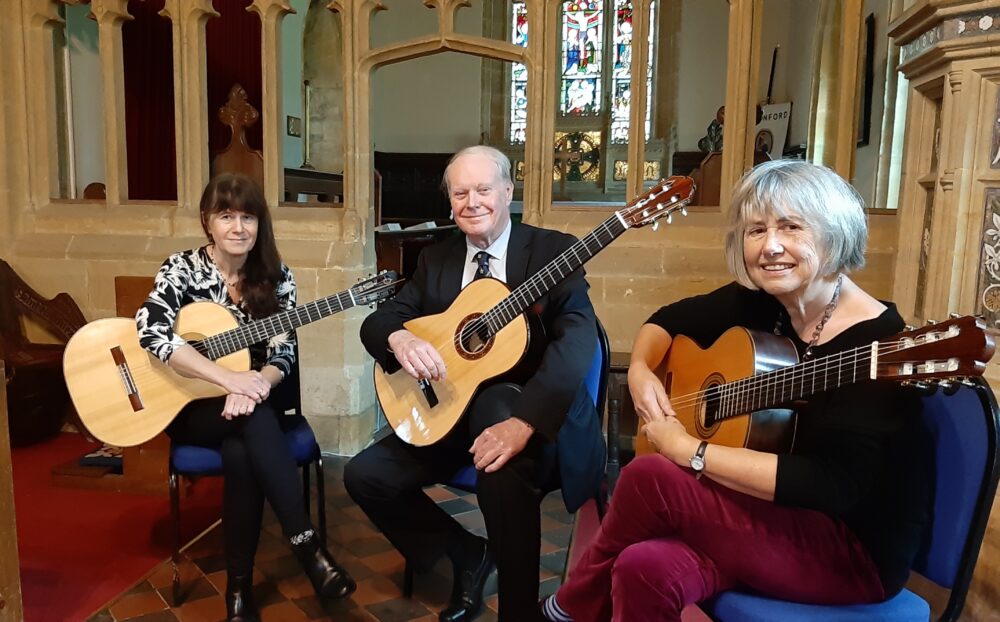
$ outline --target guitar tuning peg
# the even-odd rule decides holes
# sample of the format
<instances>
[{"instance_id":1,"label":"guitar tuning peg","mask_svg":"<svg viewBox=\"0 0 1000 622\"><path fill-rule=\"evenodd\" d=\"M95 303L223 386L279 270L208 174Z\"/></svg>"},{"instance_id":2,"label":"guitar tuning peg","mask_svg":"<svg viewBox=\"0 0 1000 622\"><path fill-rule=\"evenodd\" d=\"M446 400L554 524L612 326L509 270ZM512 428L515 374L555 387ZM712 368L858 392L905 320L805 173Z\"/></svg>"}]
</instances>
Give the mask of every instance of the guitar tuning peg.
<instances>
[{"instance_id":1,"label":"guitar tuning peg","mask_svg":"<svg viewBox=\"0 0 1000 622\"><path fill-rule=\"evenodd\" d=\"M950 396L957 392L961 385L956 379L952 378L948 378L950 379L945 379L939 382L939 385L942 389L945 395Z\"/></svg>"},{"instance_id":2,"label":"guitar tuning peg","mask_svg":"<svg viewBox=\"0 0 1000 622\"><path fill-rule=\"evenodd\" d=\"M666 221L668 225L671 224L672 224L672 217L673 213L671 210L671 212L667 214Z\"/></svg>"},{"instance_id":3,"label":"guitar tuning peg","mask_svg":"<svg viewBox=\"0 0 1000 622\"><path fill-rule=\"evenodd\" d=\"M910 385L923 395L930 395L935 391L936 387L933 385L923 381L918 381L914 382Z\"/></svg>"},{"instance_id":4,"label":"guitar tuning peg","mask_svg":"<svg viewBox=\"0 0 1000 622\"><path fill-rule=\"evenodd\" d=\"M683 216L687 216L688 214L686 207L682 207L680 211Z\"/></svg>"},{"instance_id":5,"label":"guitar tuning peg","mask_svg":"<svg viewBox=\"0 0 1000 622\"><path fill-rule=\"evenodd\" d=\"M660 224L658 220L653 222L652 227L651 227L654 232L658 230Z\"/></svg>"},{"instance_id":6,"label":"guitar tuning peg","mask_svg":"<svg viewBox=\"0 0 1000 622\"><path fill-rule=\"evenodd\" d=\"M949 318L952 319L957 319L961 317L962 316L958 313L954 312L950 312L949 314Z\"/></svg>"},{"instance_id":7,"label":"guitar tuning peg","mask_svg":"<svg viewBox=\"0 0 1000 622\"><path fill-rule=\"evenodd\" d=\"M963 377L960 381L961 384L970 387L975 387L976 383L969 378L965 377Z\"/></svg>"},{"instance_id":8,"label":"guitar tuning peg","mask_svg":"<svg viewBox=\"0 0 1000 622\"><path fill-rule=\"evenodd\" d=\"M913 325L907 324L905 326L905 330L907 331L911 331L916 330L917 327Z\"/></svg>"},{"instance_id":9,"label":"guitar tuning peg","mask_svg":"<svg viewBox=\"0 0 1000 622\"><path fill-rule=\"evenodd\" d=\"M931 326L935 325L937 324L937 320L931 319L927 319L926 321L926 325Z\"/></svg>"}]
</instances>

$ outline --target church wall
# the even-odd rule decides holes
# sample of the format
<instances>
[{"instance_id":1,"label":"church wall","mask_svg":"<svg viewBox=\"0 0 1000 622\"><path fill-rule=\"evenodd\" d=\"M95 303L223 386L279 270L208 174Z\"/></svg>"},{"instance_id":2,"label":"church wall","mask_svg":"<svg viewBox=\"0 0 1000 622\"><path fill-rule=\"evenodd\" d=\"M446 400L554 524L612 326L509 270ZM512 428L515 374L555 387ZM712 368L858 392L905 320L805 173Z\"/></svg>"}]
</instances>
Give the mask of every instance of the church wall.
<instances>
[{"instance_id":1,"label":"church wall","mask_svg":"<svg viewBox=\"0 0 1000 622\"><path fill-rule=\"evenodd\" d=\"M874 85L871 101L871 126L867 145L857 147L854 174L852 183L865 200L867 206L874 208L887 208L876 199L875 189L880 157L880 138L883 130L882 125L886 101L886 77L889 47L888 28L888 2L884 0L865 0L863 12L864 16L874 13L875 19L875 54L872 62Z\"/></svg>"},{"instance_id":2,"label":"church wall","mask_svg":"<svg viewBox=\"0 0 1000 622\"><path fill-rule=\"evenodd\" d=\"M482 85L481 61L479 57L456 53L446 53L379 67L372 75L372 133L375 151L426 153L449 153L480 141ZM378 13L373 20L372 44L377 47L428 34L437 30L437 12L428 8L421 2L396 2L384 2L388 10ZM483 3L477 2L470 7L457 11L454 27L458 33L481 35Z\"/></svg>"},{"instance_id":3,"label":"church wall","mask_svg":"<svg viewBox=\"0 0 1000 622\"><path fill-rule=\"evenodd\" d=\"M73 155L76 165L76 196L82 197L84 188L91 182L103 182L106 176L103 155L104 118L101 93L102 83L98 45L98 25L87 17L91 7L85 5L66 6L67 41L69 50L70 76L74 137L75 146Z\"/></svg>"},{"instance_id":4,"label":"church wall","mask_svg":"<svg viewBox=\"0 0 1000 622\"><path fill-rule=\"evenodd\" d=\"M281 93L283 109L280 127L286 128L286 116L294 116L302 120L302 131L305 132L302 82L303 76L303 36L305 17L309 7L309 0L290 0L289 3L296 12L284 16L281 27L281 70L282 82ZM298 168L303 163L303 138L289 135L286 129L282 131L282 157L284 166L290 168Z\"/></svg>"},{"instance_id":5,"label":"church wall","mask_svg":"<svg viewBox=\"0 0 1000 622\"><path fill-rule=\"evenodd\" d=\"M714 119L716 110L725 103L726 87L726 65L727 51L725 26L728 22L729 5L721 0L684 0L681 9L679 80L677 111L677 151L695 151L700 138L704 136L708 125ZM717 33L713 36L703 36L703 33Z\"/></svg>"}]
</instances>

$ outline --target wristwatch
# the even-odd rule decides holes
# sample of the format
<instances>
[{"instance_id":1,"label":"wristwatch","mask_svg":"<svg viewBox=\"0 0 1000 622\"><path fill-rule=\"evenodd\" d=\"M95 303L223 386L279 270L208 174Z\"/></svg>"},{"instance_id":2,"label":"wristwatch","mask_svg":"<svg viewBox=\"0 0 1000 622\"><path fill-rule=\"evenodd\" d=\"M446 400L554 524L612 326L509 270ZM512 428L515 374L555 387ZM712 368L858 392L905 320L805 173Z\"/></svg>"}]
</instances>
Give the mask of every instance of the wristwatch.
<instances>
[{"instance_id":1,"label":"wristwatch","mask_svg":"<svg viewBox=\"0 0 1000 622\"><path fill-rule=\"evenodd\" d=\"M690 465L694 472L696 479L701 479L705 465L704 455L708 445L707 441L702 441L699 445L694 455L689 460Z\"/></svg>"}]
</instances>

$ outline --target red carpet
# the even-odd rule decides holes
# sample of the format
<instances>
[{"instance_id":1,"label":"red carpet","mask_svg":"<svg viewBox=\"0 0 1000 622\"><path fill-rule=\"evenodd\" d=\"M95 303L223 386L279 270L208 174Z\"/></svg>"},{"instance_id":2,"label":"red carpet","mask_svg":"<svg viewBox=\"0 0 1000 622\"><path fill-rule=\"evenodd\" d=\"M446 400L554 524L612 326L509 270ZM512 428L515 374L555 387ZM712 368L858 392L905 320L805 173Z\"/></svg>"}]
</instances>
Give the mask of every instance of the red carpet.
<instances>
[{"instance_id":1,"label":"red carpet","mask_svg":"<svg viewBox=\"0 0 1000 622\"><path fill-rule=\"evenodd\" d=\"M171 536L169 500L167 496L139 495L54 487L49 479L51 469L96 447L77 434L62 434L53 440L12 450L15 508L25 620L29 622L82 621L139 580L157 564L170 556ZM219 518L221 502L221 478L208 478L198 482L190 496L182 499L182 536L186 542Z\"/></svg>"}]
</instances>

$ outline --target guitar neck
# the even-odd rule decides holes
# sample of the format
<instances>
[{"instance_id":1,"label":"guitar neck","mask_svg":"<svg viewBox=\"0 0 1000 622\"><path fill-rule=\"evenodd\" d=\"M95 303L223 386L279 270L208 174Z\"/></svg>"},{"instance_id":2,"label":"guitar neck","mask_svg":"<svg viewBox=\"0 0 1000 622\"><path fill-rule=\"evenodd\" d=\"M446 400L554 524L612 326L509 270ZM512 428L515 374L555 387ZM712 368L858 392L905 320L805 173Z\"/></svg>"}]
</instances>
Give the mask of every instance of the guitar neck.
<instances>
[{"instance_id":1,"label":"guitar neck","mask_svg":"<svg viewBox=\"0 0 1000 622\"><path fill-rule=\"evenodd\" d=\"M495 334L551 289L593 257L629 228L617 212L597 228L580 239L514 290L506 297L483 315L482 319L489 328L489 335Z\"/></svg>"},{"instance_id":2,"label":"guitar neck","mask_svg":"<svg viewBox=\"0 0 1000 622\"><path fill-rule=\"evenodd\" d=\"M356 305L352 290L347 290L342 292L308 303L209 337L199 342L195 346L200 353L213 361L258 343L265 342L277 335L282 334L350 308Z\"/></svg>"},{"instance_id":3,"label":"guitar neck","mask_svg":"<svg viewBox=\"0 0 1000 622\"><path fill-rule=\"evenodd\" d=\"M872 368L873 352L879 345L877 341L874 345L870 344L772 371L715 386L707 390L705 399L717 403L712 417L716 422L755 411L793 402L821 392L862 381L875 379L876 375Z\"/></svg>"}]
</instances>

